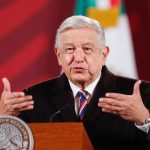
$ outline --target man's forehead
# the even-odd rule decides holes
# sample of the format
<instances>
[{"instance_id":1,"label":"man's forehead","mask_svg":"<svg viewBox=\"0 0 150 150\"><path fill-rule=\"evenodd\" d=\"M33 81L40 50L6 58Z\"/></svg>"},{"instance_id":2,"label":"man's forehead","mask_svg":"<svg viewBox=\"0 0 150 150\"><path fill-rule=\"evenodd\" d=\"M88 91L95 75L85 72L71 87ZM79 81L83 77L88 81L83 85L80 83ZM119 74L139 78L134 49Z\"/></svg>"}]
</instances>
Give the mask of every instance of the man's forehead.
<instances>
[{"instance_id":1,"label":"man's forehead","mask_svg":"<svg viewBox=\"0 0 150 150\"><path fill-rule=\"evenodd\" d=\"M80 41L84 43L91 43L96 41L94 40L99 40L99 35L95 32L91 31L93 32L84 31L78 32L78 29L77 31L69 32L67 32L61 33L60 38L61 42L65 43L80 42Z\"/></svg>"}]
</instances>

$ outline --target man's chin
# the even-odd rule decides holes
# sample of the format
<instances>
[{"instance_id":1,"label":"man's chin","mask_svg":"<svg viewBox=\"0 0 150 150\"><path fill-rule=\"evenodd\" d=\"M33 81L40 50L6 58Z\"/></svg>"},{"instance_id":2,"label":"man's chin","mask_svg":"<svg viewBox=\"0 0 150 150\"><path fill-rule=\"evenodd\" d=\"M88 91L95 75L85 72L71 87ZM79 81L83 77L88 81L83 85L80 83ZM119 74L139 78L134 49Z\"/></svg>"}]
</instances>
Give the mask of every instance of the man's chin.
<instances>
[{"instance_id":1,"label":"man's chin","mask_svg":"<svg viewBox=\"0 0 150 150\"><path fill-rule=\"evenodd\" d=\"M82 84L83 84L87 82L89 80L84 77L77 77L72 79L75 83Z\"/></svg>"}]
</instances>

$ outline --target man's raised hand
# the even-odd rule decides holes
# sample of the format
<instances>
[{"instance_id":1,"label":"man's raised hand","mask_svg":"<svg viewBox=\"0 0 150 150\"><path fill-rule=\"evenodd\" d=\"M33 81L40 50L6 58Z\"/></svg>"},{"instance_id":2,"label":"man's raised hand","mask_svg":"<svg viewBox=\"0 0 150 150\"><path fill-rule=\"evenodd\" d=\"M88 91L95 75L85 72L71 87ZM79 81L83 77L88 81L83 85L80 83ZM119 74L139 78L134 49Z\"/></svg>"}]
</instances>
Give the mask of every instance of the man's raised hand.
<instances>
[{"instance_id":1,"label":"man's raised hand","mask_svg":"<svg viewBox=\"0 0 150 150\"><path fill-rule=\"evenodd\" d=\"M3 78L2 80L3 84L3 91L1 95L0 102L0 115L12 115L17 116L20 112L21 111L33 109L34 100L33 102L32 97L33 96L27 95L25 95L24 92L11 92L11 88L10 83L7 78Z\"/></svg>"},{"instance_id":2,"label":"man's raised hand","mask_svg":"<svg viewBox=\"0 0 150 150\"><path fill-rule=\"evenodd\" d=\"M144 105L141 97L140 90L140 86L141 82L139 79L134 85L133 91L132 95L128 95L119 93L106 93L105 97L99 99L99 101L98 106L101 107L103 112L107 112L112 113L118 115L127 120L133 121L134 122L138 124L143 124L146 119L150 117L150 113L149 112Z\"/></svg>"}]
</instances>

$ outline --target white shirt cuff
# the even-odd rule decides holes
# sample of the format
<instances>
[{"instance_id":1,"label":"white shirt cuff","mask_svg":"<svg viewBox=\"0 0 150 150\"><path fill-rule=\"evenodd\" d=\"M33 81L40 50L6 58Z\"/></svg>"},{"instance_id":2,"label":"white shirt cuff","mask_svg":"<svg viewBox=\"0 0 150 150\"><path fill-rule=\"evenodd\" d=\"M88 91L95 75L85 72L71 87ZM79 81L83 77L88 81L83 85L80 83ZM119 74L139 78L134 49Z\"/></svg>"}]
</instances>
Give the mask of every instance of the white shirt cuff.
<instances>
[{"instance_id":1,"label":"white shirt cuff","mask_svg":"<svg viewBox=\"0 0 150 150\"><path fill-rule=\"evenodd\" d=\"M136 127L146 133L148 133L148 132L150 128L150 123L145 123L147 124L139 125L135 124Z\"/></svg>"}]
</instances>

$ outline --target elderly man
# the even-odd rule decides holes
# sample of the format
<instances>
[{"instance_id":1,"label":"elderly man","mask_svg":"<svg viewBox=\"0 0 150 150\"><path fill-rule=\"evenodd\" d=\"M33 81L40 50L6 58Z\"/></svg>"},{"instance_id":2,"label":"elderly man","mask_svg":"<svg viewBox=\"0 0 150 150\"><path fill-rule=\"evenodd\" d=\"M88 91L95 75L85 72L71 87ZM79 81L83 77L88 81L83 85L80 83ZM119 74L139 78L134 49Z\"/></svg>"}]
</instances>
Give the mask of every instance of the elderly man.
<instances>
[{"instance_id":1,"label":"elderly man","mask_svg":"<svg viewBox=\"0 0 150 150\"><path fill-rule=\"evenodd\" d=\"M105 65L105 62L109 53L109 49L106 45L104 32L100 24L95 20L82 16L73 16L68 18L62 23L57 31L55 45L55 53L56 53L59 65L62 66L63 72L60 76L33 86L23 91L25 92L11 92L9 82L5 77L3 80L4 90L1 96L0 107L0 114L19 115L20 118L27 122L73 122L82 121L93 145L94 149L101 150L105 149L106 150L110 148L118 150L133 148L146 150L150 149L150 132L149 128L150 112L149 113L150 105L150 84L139 80L137 81L133 79L118 76L110 72Z\"/></svg>"}]
</instances>

